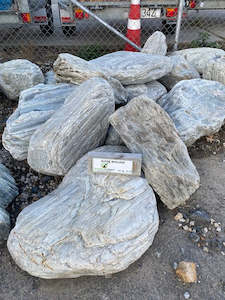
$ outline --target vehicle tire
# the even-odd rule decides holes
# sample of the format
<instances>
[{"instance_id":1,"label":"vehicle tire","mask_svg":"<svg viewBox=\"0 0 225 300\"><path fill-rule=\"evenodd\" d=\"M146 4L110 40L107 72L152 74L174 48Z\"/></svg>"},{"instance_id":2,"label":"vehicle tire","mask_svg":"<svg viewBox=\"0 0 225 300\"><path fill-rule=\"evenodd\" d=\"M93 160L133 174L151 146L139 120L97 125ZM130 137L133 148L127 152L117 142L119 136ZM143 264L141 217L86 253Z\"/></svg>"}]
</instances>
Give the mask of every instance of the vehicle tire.
<instances>
[{"instance_id":1,"label":"vehicle tire","mask_svg":"<svg viewBox=\"0 0 225 300\"><path fill-rule=\"evenodd\" d=\"M43 25L40 25L40 29L45 36L49 36L53 34L54 33L53 16L51 6L51 0L48 0L45 7L46 9L47 19L47 21L48 19L47 24Z\"/></svg>"},{"instance_id":2,"label":"vehicle tire","mask_svg":"<svg viewBox=\"0 0 225 300\"><path fill-rule=\"evenodd\" d=\"M63 25L62 30L65 36L70 37L70 36L74 36L76 33L76 26L64 26Z\"/></svg>"},{"instance_id":3,"label":"vehicle tire","mask_svg":"<svg viewBox=\"0 0 225 300\"><path fill-rule=\"evenodd\" d=\"M166 34L174 34L176 31L176 24L164 23L163 24L163 32Z\"/></svg>"}]
</instances>

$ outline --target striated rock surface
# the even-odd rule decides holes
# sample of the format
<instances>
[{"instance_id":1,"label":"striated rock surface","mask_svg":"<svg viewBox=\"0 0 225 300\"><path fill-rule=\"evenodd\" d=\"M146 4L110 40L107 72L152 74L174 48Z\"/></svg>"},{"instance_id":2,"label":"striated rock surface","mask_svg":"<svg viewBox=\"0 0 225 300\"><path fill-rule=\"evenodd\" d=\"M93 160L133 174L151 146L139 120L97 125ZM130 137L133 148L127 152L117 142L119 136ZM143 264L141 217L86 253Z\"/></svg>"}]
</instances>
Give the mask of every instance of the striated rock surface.
<instances>
[{"instance_id":1,"label":"striated rock surface","mask_svg":"<svg viewBox=\"0 0 225 300\"><path fill-rule=\"evenodd\" d=\"M187 61L189 63L201 74L203 74L204 70L207 65L209 60L213 58L223 56L225 55L225 51L221 49L215 48L210 48L204 47L202 48L192 48L180 50L173 52L172 55L180 56L184 57Z\"/></svg>"},{"instance_id":2,"label":"striated rock surface","mask_svg":"<svg viewBox=\"0 0 225 300\"><path fill-rule=\"evenodd\" d=\"M151 99L155 101L160 98L167 93L167 91L165 87L160 83L156 81L152 81L152 82L144 84L137 84L129 85L125 86L128 96L128 101L138 96L143 95L143 94L147 96Z\"/></svg>"},{"instance_id":3,"label":"striated rock surface","mask_svg":"<svg viewBox=\"0 0 225 300\"><path fill-rule=\"evenodd\" d=\"M51 70L45 73L45 84L54 84L58 83L56 81L55 74L53 70Z\"/></svg>"},{"instance_id":4,"label":"striated rock surface","mask_svg":"<svg viewBox=\"0 0 225 300\"><path fill-rule=\"evenodd\" d=\"M7 240L10 230L10 219L9 215L6 210L0 207L0 242Z\"/></svg>"},{"instance_id":5,"label":"striated rock surface","mask_svg":"<svg viewBox=\"0 0 225 300\"><path fill-rule=\"evenodd\" d=\"M94 66L87 61L79 57L66 53L59 54L59 55L57 59L54 63L53 68L55 73L55 77L58 82L63 82L76 84L80 84L89 79L95 77L104 77L104 73L101 69L94 65Z\"/></svg>"},{"instance_id":6,"label":"striated rock surface","mask_svg":"<svg viewBox=\"0 0 225 300\"><path fill-rule=\"evenodd\" d=\"M78 159L91 150L103 144L106 136L109 125L109 116L115 111L115 102L112 88L106 80L99 78L93 78L85 82L77 88L72 95L67 98L64 105L45 123L37 129L31 138L28 151L28 162L31 167L38 172L53 175L65 175Z\"/></svg>"},{"instance_id":7,"label":"striated rock surface","mask_svg":"<svg viewBox=\"0 0 225 300\"><path fill-rule=\"evenodd\" d=\"M216 57L209 60L204 70L203 71L203 78L205 79L217 81L225 85L225 55L221 57Z\"/></svg>"},{"instance_id":8,"label":"striated rock surface","mask_svg":"<svg viewBox=\"0 0 225 300\"><path fill-rule=\"evenodd\" d=\"M16 263L24 270L34 276L45 278L74 278L86 275L105 275L115 273L125 269L142 255L150 246L158 229L158 216L155 197L153 192L145 179L137 177L118 175L88 175L88 158L86 154L71 169L57 189L50 194L28 206L18 216L16 225L10 234L8 241L8 249ZM125 147L106 146L96 150L98 151L121 152L128 152Z\"/></svg>"},{"instance_id":9,"label":"striated rock surface","mask_svg":"<svg viewBox=\"0 0 225 300\"><path fill-rule=\"evenodd\" d=\"M123 105L126 104L128 100L128 96L127 91L119 81L113 78L107 78L107 80L111 86L113 90L114 93L115 103L121 105L119 104Z\"/></svg>"},{"instance_id":10,"label":"striated rock surface","mask_svg":"<svg viewBox=\"0 0 225 300\"><path fill-rule=\"evenodd\" d=\"M150 99L143 95L130 101L127 105L117 110L110 118L110 122L119 134L129 149L134 152L143 154L143 169L145 176L149 183L158 194L163 202L171 209L185 203L199 186L199 175L188 154L186 147L178 135L174 125L172 121L164 110L160 106Z\"/></svg>"},{"instance_id":11,"label":"striated rock surface","mask_svg":"<svg viewBox=\"0 0 225 300\"><path fill-rule=\"evenodd\" d=\"M171 72L165 76L160 79L160 82L169 90L171 90L179 81L191 79L200 78L200 76L196 69L191 65L187 62L185 58L181 56L171 56L171 57L173 63L173 67Z\"/></svg>"},{"instance_id":12,"label":"striated rock surface","mask_svg":"<svg viewBox=\"0 0 225 300\"><path fill-rule=\"evenodd\" d=\"M169 73L172 69L172 63L170 58L165 56L159 55L152 55L143 53L124 51L120 51L108 54L90 61L89 63L93 65L94 69L97 65L107 76L112 77L120 81L123 85L138 84L147 83L151 81L156 80L160 78Z\"/></svg>"},{"instance_id":13,"label":"striated rock surface","mask_svg":"<svg viewBox=\"0 0 225 300\"><path fill-rule=\"evenodd\" d=\"M11 175L8 169L2 164L0 164L0 208L7 208L7 207L18 194L18 189L15 182L14 178Z\"/></svg>"},{"instance_id":14,"label":"striated rock surface","mask_svg":"<svg viewBox=\"0 0 225 300\"><path fill-rule=\"evenodd\" d=\"M10 117L7 121L2 138L3 145L6 150L8 150L13 157L18 160L23 160L27 158L27 155L30 139L33 133L44 123L63 105L65 100L76 88L76 86L67 84L48 85L40 84L22 92L19 99L18 107Z\"/></svg>"},{"instance_id":15,"label":"striated rock surface","mask_svg":"<svg viewBox=\"0 0 225 300\"><path fill-rule=\"evenodd\" d=\"M0 64L0 88L9 99L16 100L19 96L21 91L25 90L38 84L44 82L44 77L40 68L36 65L27 60L23 59L16 59Z\"/></svg>"},{"instance_id":16,"label":"striated rock surface","mask_svg":"<svg viewBox=\"0 0 225 300\"><path fill-rule=\"evenodd\" d=\"M109 128L105 142L105 145L109 145L122 146L124 145L124 143L120 136L114 128L110 125Z\"/></svg>"},{"instance_id":17,"label":"striated rock surface","mask_svg":"<svg viewBox=\"0 0 225 300\"><path fill-rule=\"evenodd\" d=\"M194 79L190 80L185 80L180 82L165 96L161 98L158 102L169 115L174 122L180 136L187 146L191 145L198 139L203 136L211 135L218 131L224 123L225 117L225 86L219 82L200 79Z\"/></svg>"},{"instance_id":18,"label":"striated rock surface","mask_svg":"<svg viewBox=\"0 0 225 300\"><path fill-rule=\"evenodd\" d=\"M162 32L158 31L156 31L149 37L144 46L142 49L142 53L153 54L161 55L165 56L167 52L167 48L166 37Z\"/></svg>"}]
</instances>

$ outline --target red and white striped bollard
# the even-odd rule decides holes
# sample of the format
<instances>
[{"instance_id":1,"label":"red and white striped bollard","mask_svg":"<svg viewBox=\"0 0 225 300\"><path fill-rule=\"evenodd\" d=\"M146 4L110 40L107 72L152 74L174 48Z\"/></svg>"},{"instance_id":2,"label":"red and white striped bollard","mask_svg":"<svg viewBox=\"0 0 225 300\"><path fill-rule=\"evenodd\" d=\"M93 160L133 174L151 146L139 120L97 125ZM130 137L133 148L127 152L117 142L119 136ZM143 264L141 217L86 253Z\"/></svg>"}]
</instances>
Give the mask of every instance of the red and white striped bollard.
<instances>
[{"instance_id":1,"label":"red and white striped bollard","mask_svg":"<svg viewBox=\"0 0 225 300\"><path fill-rule=\"evenodd\" d=\"M140 8L140 0L131 0L131 2L129 14L128 19L127 32L126 37L140 47L141 45L141 27ZM125 47L125 51L130 51L137 52L138 50L136 49L128 43L126 43Z\"/></svg>"}]
</instances>

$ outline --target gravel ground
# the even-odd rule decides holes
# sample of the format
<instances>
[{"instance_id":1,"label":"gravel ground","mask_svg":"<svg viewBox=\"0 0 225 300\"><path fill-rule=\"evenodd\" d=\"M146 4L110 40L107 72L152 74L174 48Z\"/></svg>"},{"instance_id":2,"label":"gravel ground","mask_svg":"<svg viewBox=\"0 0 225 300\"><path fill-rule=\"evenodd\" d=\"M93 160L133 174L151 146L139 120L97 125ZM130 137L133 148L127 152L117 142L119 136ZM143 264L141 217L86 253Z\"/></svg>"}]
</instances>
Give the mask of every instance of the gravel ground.
<instances>
[{"instance_id":1,"label":"gravel ground","mask_svg":"<svg viewBox=\"0 0 225 300\"><path fill-rule=\"evenodd\" d=\"M18 268L10 257L5 243L0 246L0 300L27 299L53 300L58 299L153 299L170 299L205 299L225 300L225 186L225 126L220 132L210 137L200 139L188 150L201 176L201 186L186 205L170 212L159 200L160 227L152 247L135 263L126 270L114 275L110 278L98 277L84 277L76 279L56 280L45 280L33 277ZM44 196L56 188L61 181L62 177L56 177L41 175L30 169L26 161L21 162L15 161L0 143L0 161L9 168L17 183L20 194L8 208L10 214L13 228L17 216L24 207ZM177 279L173 267L182 260L193 261L197 266L198 280L197 284L184 284ZM0 135L2 135L6 120L18 105L15 101L10 101L0 94ZM176 217L178 213L182 214L181 218ZM44 66L45 70L48 70L48 66Z\"/></svg>"}]
</instances>

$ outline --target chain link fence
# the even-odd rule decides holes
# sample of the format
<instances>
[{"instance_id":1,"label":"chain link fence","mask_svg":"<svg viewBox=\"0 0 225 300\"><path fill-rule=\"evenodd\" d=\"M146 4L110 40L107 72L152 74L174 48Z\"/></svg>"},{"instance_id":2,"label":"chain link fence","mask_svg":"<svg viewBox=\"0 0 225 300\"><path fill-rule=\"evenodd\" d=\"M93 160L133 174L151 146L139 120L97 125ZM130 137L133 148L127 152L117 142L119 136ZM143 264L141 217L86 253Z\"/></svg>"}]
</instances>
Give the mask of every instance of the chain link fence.
<instances>
[{"instance_id":1,"label":"chain link fence","mask_svg":"<svg viewBox=\"0 0 225 300\"><path fill-rule=\"evenodd\" d=\"M3 61L8 59L25 58L41 64L54 61L58 54L64 52L68 52L84 58L88 60L113 51L119 50L123 50L125 46L125 41L120 38L85 12L68 0L0 0L0 58ZM189 1L184 1L184 8L179 39L179 48L204 46L215 47L224 47L225 33L224 34L225 22L225 1L209 0L191 0ZM179 4L179 0L150 0L141 2L141 46L143 46L148 37L157 30L165 32L170 51L174 45L178 8ZM82 2L84 6L106 21L110 25L124 35L126 35L128 17L130 5L130 1L111 0L99 1L91 0Z\"/></svg>"}]
</instances>

